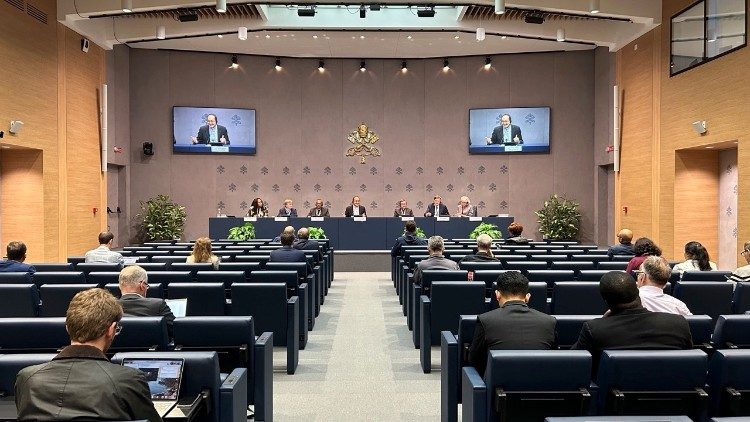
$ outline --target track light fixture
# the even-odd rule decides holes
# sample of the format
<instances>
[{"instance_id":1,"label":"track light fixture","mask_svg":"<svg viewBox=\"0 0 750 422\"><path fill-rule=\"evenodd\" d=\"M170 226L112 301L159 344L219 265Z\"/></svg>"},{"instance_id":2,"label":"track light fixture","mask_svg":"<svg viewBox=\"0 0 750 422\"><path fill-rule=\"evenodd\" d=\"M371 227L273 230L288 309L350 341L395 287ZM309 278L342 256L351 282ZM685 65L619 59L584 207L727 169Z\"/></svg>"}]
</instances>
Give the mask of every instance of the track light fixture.
<instances>
[{"instance_id":1,"label":"track light fixture","mask_svg":"<svg viewBox=\"0 0 750 422\"><path fill-rule=\"evenodd\" d=\"M227 9L227 0L216 0L216 11L219 13L226 13Z\"/></svg>"},{"instance_id":2,"label":"track light fixture","mask_svg":"<svg viewBox=\"0 0 750 422\"><path fill-rule=\"evenodd\" d=\"M298 16L301 17L314 17L316 13L315 6L316 5L311 5L311 6L303 8L299 8L297 11Z\"/></svg>"},{"instance_id":3,"label":"track light fixture","mask_svg":"<svg viewBox=\"0 0 750 422\"><path fill-rule=\"evenodd\" d=\"M485 63L484 68L488 70L489 68L490 70L491 66L492 60L490 56L487 56L485 59Z\"/></svg>"},{"instance_id":4,"label":"track light fixture","mask_svg":"<svg viewBox=\"0 0 750 422\"><path fill-rule=\"evenodd\" d=\"M231 57L231 61L230 68L235 69L239 68L238 59L237 55L232 55Z\"/></svg>"},{"instance_id":5,"label":"track light fixture","mask_svg":"<svg viewBox=\"0 0 750 422\"><path fill-rule=\"evenodd\" d=\"M126 13L130 13L133 11L132 0L121 0L121 10Z\"/></svg>"},{"instance_id":6,"label":"track light fixture","mask_svg":"<svg viewBox=\"0 0 750 422\"><path fill-rule=\"evenodd\" d=\"M495 0L494 3L494 13L497 14L504 14L506 11L506 4L505 0Z\"/></svg>"},{"instance_id":7,"label":"track light fixture","mask_svg":"<svg viewBox=\"0 0 750 422\"><path fill-rule=\"evenodd\" d=\"M282 69L281 63L281 59L280 58L276 58L275 63L275 70L277 71L281 71Z\"/></svg>"},{"instance_id":8,"label":"track light fixture","mask_svg":"<svg viewBox=\"0 0 750 422\"><path fill-rule=\"evenodd\" d=\"M421 9L417 11L417 16L420 17L434 17L436 12L435 13L435 8L434 6L430 6L423 9Z\"/></svg>"},{"instance_id":9,"label":"track light fixture","mask_svg":"<svg viewBox=\"0 0 750 422\"><path fill-rule=\"evenodd\" d=\"M366 18L366 9L365 5L360 5L359 12L359 17L363 19Z\"/></svg>"},{"instance_id":10,"label":"track light fixture","mask_svg":"<svg viewBox=\"0 0 750 422\"><path fill-rule=\"evenodd\" d=\"M525 15L524 20L526 23L535 24L543 24L545 20L544 15L543 15L539 12L530 12Z\"/></svg>"},{"instance_id":11,"label":"track light fixture","mask_svg":"<svg viewBox=\"0 0 750 422\"><path fill-rule=\"evenodd\" d=\"M450 69L449 63L448 59L444 59L443 64L444 64L443 69L444 72L448 72Z\"/></svg>"},{"instance_id":12,"label":"track light fixture","mask_svg":"<svg viewBox=\"0 0 750 422\"><path fill-rule=\"evenodd\" d=\"M318 68L319 72L324 72L325 70L325 65L323 60L320 60L319 62L319 66Z\"/></svg>"},{"instance_id":13,"label":"track light fixture","mask_svg":"<svg viewBox=\"0 0 750 422\"><path fill-rule=\"evenodd\" d=\"M157 39L164 40L166 37L166 31L165 26L161 25L157 27Z\"/></svg>"},{"instance_id":14,"label":"track light fixture","mask_svg":"<svg viewBox=\"0 0 750 422\"><path fill-rule=\"evenodd\" d=\"M565 30L561 28L558 29L557 30L556 39L558 42L562 42L566 41L566 40Z\"/></svg>"},{"instance_id":15,"label":"track light fixture","mask_svg":"<svg viewBox=\"0 0 750 422\"><path fill-rule=\"evenodd\" d=\"M407 61L405 60L403 60L401 65L401 69L402 73L406 73L408 70L407 65Z\"/></svg>"},{"instance_id":16,"label":"track light fixture","mask_svg":"<svg viewBox=\"0 0 750 422\"><path fill-rule=\"evenodd\" d=\"M589 5L589 12L593 14L599 13L600 11L600 1L598 0L590 0Z\"/></svg>"},{"instance_id":17,"label":"track light fixture","mask_svg":"<svg viewBox=\"0 0 750 422\"><path fill-rule=\"evenodd\" d=\"M247 40L248 32L248 28L246 27L239 27L238 30L238 39L243 41Z\"/></svg>"},{"instance_id":18,"label":"track light fixture","mask_svg":"<svg viewBox=\"0 0 750 422\"><path fill-rule=\"evenodd\" d=\"M484 41L486 36L485 30L486 29L482 27L478 27L476 30L476 40L479 42Z\"/></svg>"},{"instance_id":19,"label":"track light fixture","mask_svg":"<svg viewBox=\"0 0 750 422\"><path fill-rule=\"evenodd\" d=\"M365 60L362 60L360 63L360 70L361 72L365 72L366 70L366 64Z\"/></svg>"}]
</instances>

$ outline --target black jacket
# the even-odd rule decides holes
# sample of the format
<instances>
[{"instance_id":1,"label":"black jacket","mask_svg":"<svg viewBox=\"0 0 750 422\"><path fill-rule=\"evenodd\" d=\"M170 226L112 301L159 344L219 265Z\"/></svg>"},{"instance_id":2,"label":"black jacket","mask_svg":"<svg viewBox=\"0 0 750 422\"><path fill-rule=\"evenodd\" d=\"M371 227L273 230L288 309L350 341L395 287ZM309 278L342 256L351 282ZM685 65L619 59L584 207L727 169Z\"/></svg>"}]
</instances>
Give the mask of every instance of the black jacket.
<instances>
[{"instance_id":1,"label":"black jacket","mask_svg":"<svg viewBox=\"0 0 750 422\"><path fill-rule=\"evenodd\" d=\"M310 239L298 239L293 242L293 248L300 250L309 250L316 251L315 257L315 261L319 261L321 259L320 248L320 244L316 240Z\"/></svg>"},{"instance_id":2,"label":"black jacket","mask_svg":"<svg viewBox=\"0 0 750 422\"><path fill-rule=\"evenodd\" d=\"M432 203L428 205L426 210L424 214L425 217L428 217L433 216L431 217L440 216L449 216L450 214L448 210L447 206L441 203L438 208L439 213L440 214L436 215L435 207L434 203Z\"/></svg>"},{"instance_id":3,"label":"black jacket","mask_svg":"<svg viewBox=\"0 0 750 422\"><path fill-rule=\"evenodd\" d=\"M173 339L173 326L175 317L165 300L158 298L143 297L134 293L125 293L118 301L122 307L124 315L133 316L164 316L167 326L169 337Z\"/></svg>"},{"instance_id":4,"label":"black jacket","mask_svg":"<svg viewBox=\"0 0 750 422\"><path fill-rule=\"evenodd\" d=\"M17 374L15 386L15 399L19 420L137 420L146 419L152 422L158 422L162 420L154 408L146 380L142 372L136 369L110 363L104 354L96 347L84 345L72 345L66 347L50 362L24 368Z\"/></svg>"},{"instance_id":5,"label":"black jacket","mask_svg":"<svg viewBox=\"0 0 750 422\"><path fill-rule=\"evenodd\" d=\"M196 138L199 144L206 144L210 143L210 138L209 129L208 125L204 125L199 128L198 134ZM217 142L221 140L222 135L226 141L226 145L230 145L228 133L226 127L221 125L217 125Z\"/></svg>"},{"instance_id":6,"label":"black jacket","mask_svg":"<svg viewBox=\"0 0 750 422\"><path fill-rule=\"evenodd\" d=\"M290 246L282 246L281 248L271 251L270 255L269 262L307 262L307 259L305 255L301 250L293 248ZM308 273L312 273L312 267L308 262L307 269Z\"/></svg>"},{"instance_id":7,"label":"black jacket","mask_svg":"<svg viewBox=\"0 0 750 422\"><path fill-rule=\"evenodd\" d=\"M491 144L497 144L512 143L523 144L523 139L520 127L516 125L510 125L511 133L511 139L504 139L504 131L502 125L495 127L492 134L491 139ZM516 136L519 139L516 142Z\"/></svg>"},{"instance_id":8,"label":"black jacket","mask_svg":"<svg viewBox=\"0 0 750 422\"><path fill-rule=\"evenodd\" d=\"M476 253L477 254L464 256L459 262L483 262L500 261L493 256L491 256L485 252L480 251Z\"/></svg>"},{"instance_id":9,"label":"black jacket","mask_svg":"<svg viewBox=\"0 0 750 422\"><path fill-rule=\"evenodd\" d=\"M286 209L287 208L283 207L279 209L277 216L282 217L296 217L298 216L296 208L291 208L289 212L291 213L287 214L286 212Z\"/></svg>"},{"instance_id":10,"label":"black jacket","mask_svg":"<svg viewBox=\"0 0 750 422\"><path fill-rule=\"evenodd\" d=\"M469 361L476 369L482 375L486 367L488 350L548 350L553 348L555 344L555 331L556 321L554 317L530 308L522 301L507 301L501 308L479 315L473 339L469 351Z\"/></svg>"},{"instance_id":11,"label":"black jacket","mask_svg":"<svg viewBox=\"0 0 750 422\"><path fill-rule=\"evenodd\" d=\"M345 212L345 217L352 217L354 216L353 209L354 205L350 205L346 207ZM357 216L365 216L366 218L366 210L364 206L360 205L359 208L359 215Z\"/></svg>"},{"instance_id":12,"label":"black jacket","mask_svg":"<svg viewBox=\"0 0 750 422\"><path fill-rule=\"evenodd\" d=\"M405 232L403 236L399 237L396 242L392 249L391 254L393 257L400 256L401 252L402 246L407 245L427 245L427 240L423 238L418 237L415 233L409 232Z\"/></svg>"}]
</instances>

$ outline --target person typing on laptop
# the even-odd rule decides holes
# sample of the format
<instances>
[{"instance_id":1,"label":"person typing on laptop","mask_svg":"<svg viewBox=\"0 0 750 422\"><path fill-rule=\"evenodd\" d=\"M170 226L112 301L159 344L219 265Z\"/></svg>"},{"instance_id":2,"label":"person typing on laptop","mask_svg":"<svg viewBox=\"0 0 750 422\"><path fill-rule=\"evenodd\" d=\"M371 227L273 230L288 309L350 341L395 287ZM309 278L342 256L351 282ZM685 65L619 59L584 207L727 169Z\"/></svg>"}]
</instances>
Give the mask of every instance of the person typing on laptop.
<instances>
[{"instance_id":1,"label":"person typing on laptop","mask_svg":"<svg viewBox=\"0 0 750 422\"><path fill-rule=\"evenodd\" d=\"M25 368L18 373L15 385L15 400L19 420L147 420L151 422L162 421L153 404L148 384L142 371L110 363L105 353L121 329L122 308L114 297L106 290L94 288L77 293L71 301L66 316L66 328L72 343L65 348L50 362Z\"/></svg>"}]
</instances>

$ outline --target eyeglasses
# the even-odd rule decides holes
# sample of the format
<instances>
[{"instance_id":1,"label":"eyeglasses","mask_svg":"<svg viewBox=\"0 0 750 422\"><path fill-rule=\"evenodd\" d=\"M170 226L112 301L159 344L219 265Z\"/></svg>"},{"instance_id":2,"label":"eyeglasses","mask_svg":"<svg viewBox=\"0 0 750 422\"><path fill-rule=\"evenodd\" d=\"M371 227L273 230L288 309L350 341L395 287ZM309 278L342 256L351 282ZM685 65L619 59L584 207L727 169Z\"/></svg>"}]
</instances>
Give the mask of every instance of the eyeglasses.
<instances>
[{"instance_id":1,"label":"eyeglasses","mask_svg":"<svg viewBox=\"0 0 750 422\"><path fill-rule=\"evenodd\" d=\"M149 284L147 281L143 280L143 281L140 282L144 285L144 286L147 290L148 289L150 285Z\"/></svg>"},{"instance_id":2,"label":"eyeglasses","mask_svg":"<svg viewBox=\"0 0 750 422\"><path fill-rule=\"evenodd\" d=\"M123 327L119 321L116 323L115 336L118 336L121 332L123 328Z\"/></svg>"}]
</instances>

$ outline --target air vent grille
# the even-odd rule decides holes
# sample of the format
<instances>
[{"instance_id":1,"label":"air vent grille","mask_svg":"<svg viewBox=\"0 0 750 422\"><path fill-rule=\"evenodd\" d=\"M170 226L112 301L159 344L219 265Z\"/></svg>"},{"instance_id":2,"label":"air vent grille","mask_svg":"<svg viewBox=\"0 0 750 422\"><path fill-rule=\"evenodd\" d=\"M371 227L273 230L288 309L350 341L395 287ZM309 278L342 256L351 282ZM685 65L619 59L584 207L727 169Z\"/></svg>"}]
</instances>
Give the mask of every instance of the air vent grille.
<instances>
[{"instance_id":1,"label":"air vent grille","mask_svg":"<svg viewBox=\"0 0 750 422\"><path fill-rule=\"evenodd\" d=\"M43 24L48 25L48 14L30 4L27 4L27 14Z\"/></svg>"},{"instance_id":2,"label":"air vent grille","mask_svg":"<svg viewBox=\"0 0 750 422\"><path fill-rule=\"evenodd\" d=\"M22 0L5 0L6 3L22 11L24 10L24 1Z\"/></svg>"}]
</instances>

